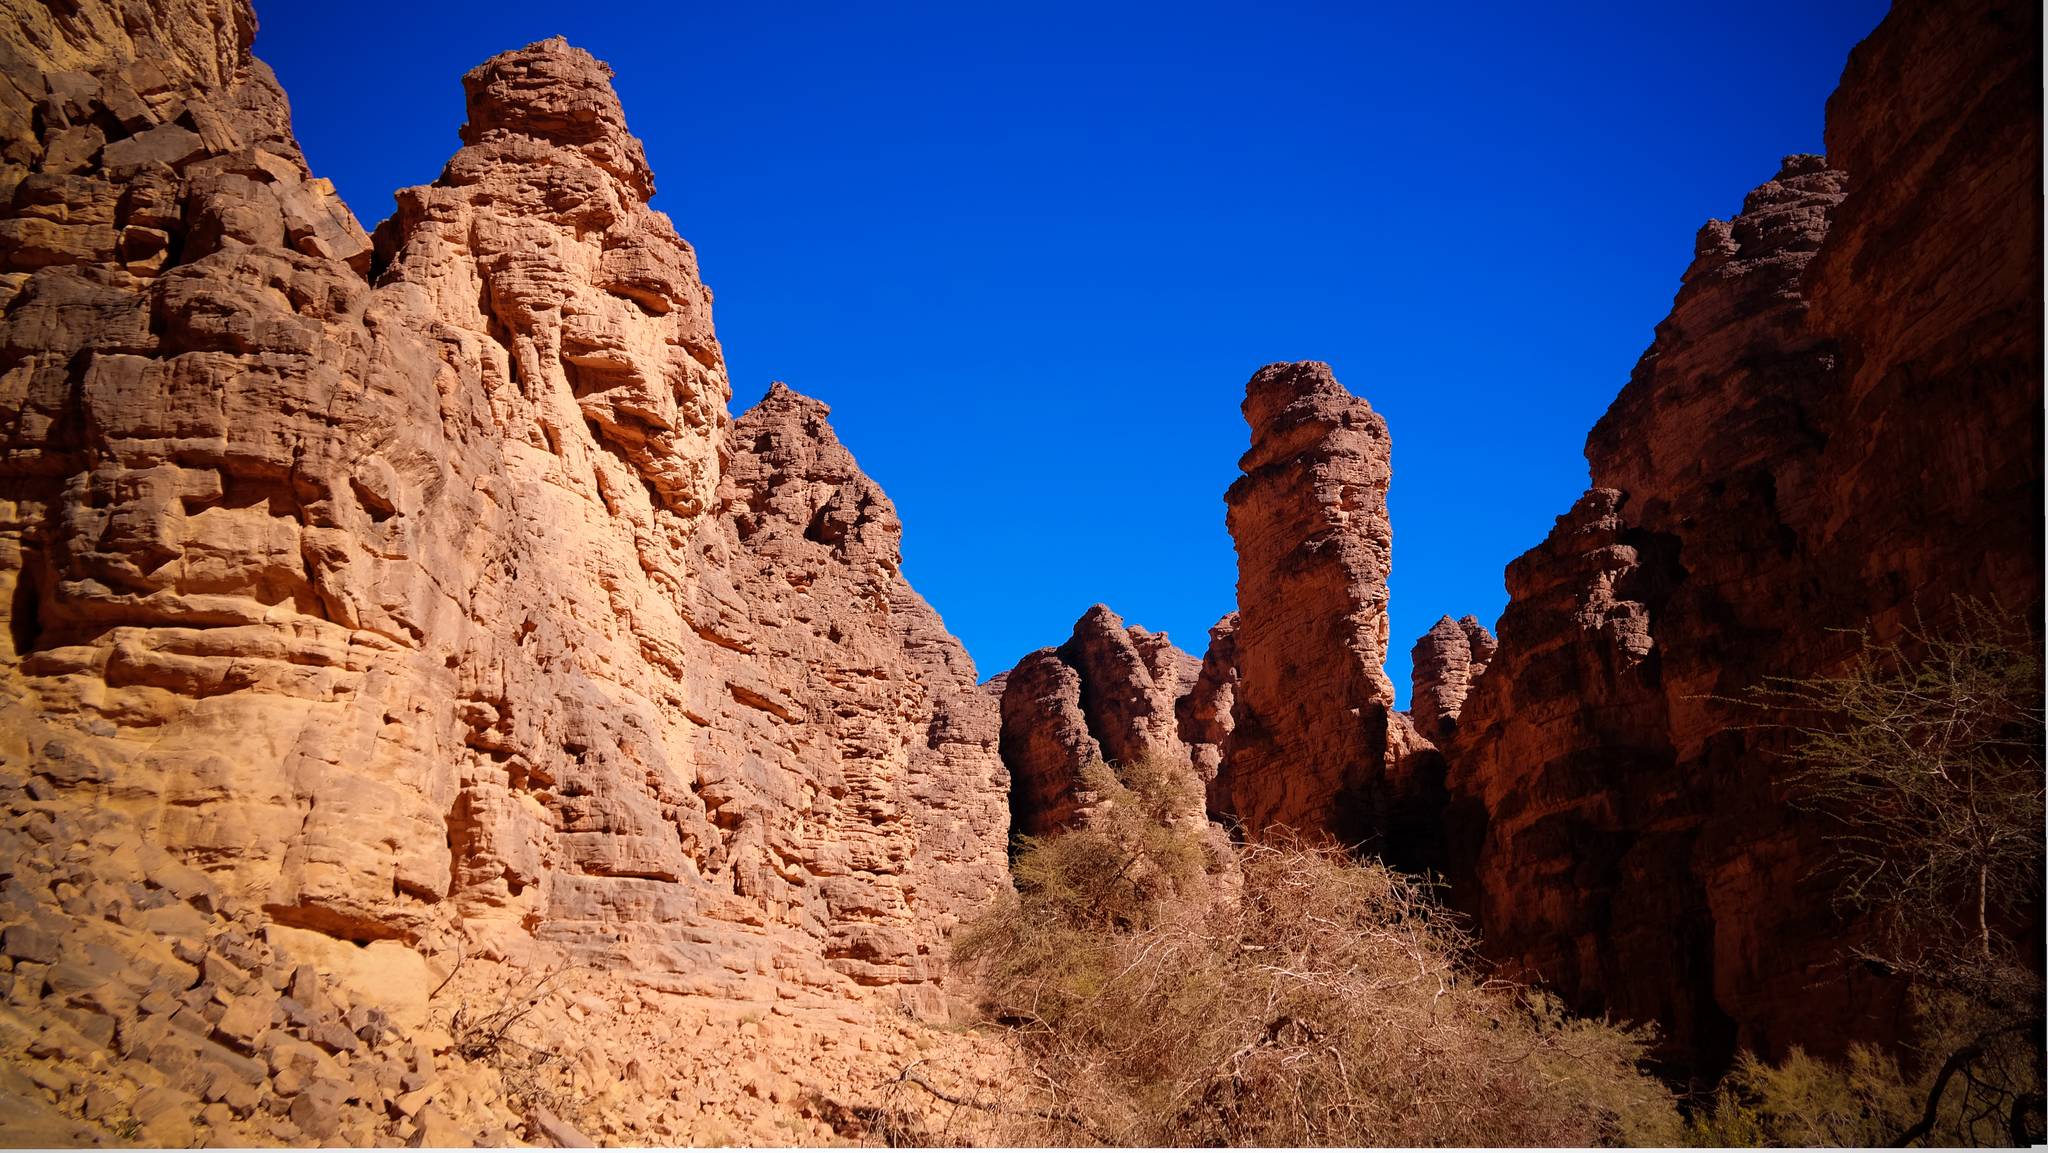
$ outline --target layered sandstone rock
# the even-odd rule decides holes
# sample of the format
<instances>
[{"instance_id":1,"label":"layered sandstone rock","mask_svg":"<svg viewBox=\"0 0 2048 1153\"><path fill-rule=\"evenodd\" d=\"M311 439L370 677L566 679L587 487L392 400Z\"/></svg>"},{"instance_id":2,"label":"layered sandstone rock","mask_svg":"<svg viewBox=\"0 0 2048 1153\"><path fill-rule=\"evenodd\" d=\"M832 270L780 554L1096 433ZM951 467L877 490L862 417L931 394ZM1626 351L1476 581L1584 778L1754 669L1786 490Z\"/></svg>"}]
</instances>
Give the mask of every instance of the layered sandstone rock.
<instances>
[{"instance_id":1,"label":"layered sandstone rock","mask_svg":"<svg viewBox=\"0 0 2048 1153\"><path fill-rule=\"evenodd\" d=\"M1785 803L1782 740L1726 700L1769 676L1806 676L1835 669L1866 625L1883 639L1921 610L1937 621L1958 594L1990 597L2039 624L2042 601L2039 10L2026 5L1902 3L1853 54L1828 111L1828 157L1791 157L1730 222L1709 222L1668 321L1586 446L1595 486L1543 544L1510 566L1498 655L1465 704L1452 757L1453 825L1469 831L1461 884L1490 950L1543 978L1578 1007L1662 1021L1677 1055L1714 1066L1739 1045L1775 1053L1794 1043L1831 1053L1853 1038L1898 1036L1896 992L1841 961L1857 927L1837 920L1815 868L1825 850L1818 822Z\"/></svg>"},{"instance_id":2,"label":"layered sandstone rock","mask_svg":"<svg viewBox=\"0 0 2048 1153\"><path fill-rule=\"evenodd\" d=\"M1441 747L1455 734L1457 721L1473 683L1484 672L1496 648L1496 639L1477 618L1469 615L1457 621L1445 615L1416 643L1411 652L1411 717L1418 733L1434 744Z\"/></svg>"},{"instance_id":3,"label":"layered sandstone rock","mask_svg":"<svg viewBox=\"0 0 2048 1153\"><path fill-rule=\"evenodd\" d=\"M1324 363L1302 362L1267 366L1250 380L1242 410L1251 430L1251 447L1239 462L1243 474L1227 492L1228 524L1239 558L1233 721L1216 791L1228 811L1254 836L1278 827L1333 833L1350 842L1377 836L1388 827L1390 807L1406 787L1398 761L1413 732L1393 709L1394 689L1383 668L1388 645L1387 588L1392 539L1385 501L1391 470L1388 428L1367 402L1344 389Z\"/></svg>"},{"instance_id":4,"label":"layered sandstone rock","mask_svg":"<svg viewBox=\"0 0 2048 1153\"><path fill-rule=\"evenodd\" d=\"M1123 766L1154 758L1191 764L1189 746L1183 741L1177 705L1195 685L1202 663L1172 644L1166 635L1127 625L1106 606L1096 605L1083 614L1066 644L1030 653L1003 677L1001 753L1013 779L1012 816L1017 832L1040 836L1075 823L1089 801L1079 779L1081 769L1094 760Z\"/></svg>"},{"instance_id":5,"label":"layered sandstone rock","mask_svg":"<svg viewBox=\"0 0 2048 1153\"><path fill-rule=\"evenodd\" d=\"M996 751L998 719L964 652L900 575L899 527L887 501L833 437L822 406L779 387L738 423L693 251L648 203L654 183L600 63L557 39L493 58L465 77L470 122L438 182L403 192L373 243L293 143L284 96L250 49L255 20L244 2L165 1L121 6L12 4L0 32L6 67L0 267L0 548L0 764L43 806L96 810L141 844L191 863L254 924L495 964L581 961L681 995L841 998L888 986L929 1010L949 925L1004 883L1007 778Z\"/></svg>"}]
</instances>

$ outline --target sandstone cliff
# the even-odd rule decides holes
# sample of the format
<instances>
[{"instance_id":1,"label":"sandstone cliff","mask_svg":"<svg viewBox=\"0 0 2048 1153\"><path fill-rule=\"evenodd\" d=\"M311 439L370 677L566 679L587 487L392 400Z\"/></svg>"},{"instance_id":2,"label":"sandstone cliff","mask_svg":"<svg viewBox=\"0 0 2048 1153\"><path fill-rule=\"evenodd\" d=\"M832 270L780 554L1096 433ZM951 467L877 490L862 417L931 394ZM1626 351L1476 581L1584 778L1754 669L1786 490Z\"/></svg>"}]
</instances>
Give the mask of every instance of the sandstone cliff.
<instances>
[{"instance_id":1,"label":"sandstone cliff","mask_svg":"<svg viewBox=\"0 0 2048 1153\"><path fill-rule=\"evenodd\" d=\"M1902 3L1852 55L1828 110L1827 157L1790 157L1732 221L1708 223L1673 309L1624 390L1587 440L1593 487L1543 544L1511 565L1497 657L1466 700L1451 758L1452 824L1469 838L1461 885L1491 952L1541 977L1578 1007L1661 1021L1677 1052L1714 1066L1739 1045L1775 1053L1794 1043L1832 1053L1852 1038L1898 1036L1896 992L1840 963L1855 927L1838 921L1811 872L1822 850L1817 822L1785 804L1776 741L1721 701L1770 675L1821 674L1844 658L1864 624L1890 637L1919 610L1937 619L1957 593L1990 597L2039 624L2042 601L2039 10L2025 5Z\"/></svg>"},{"instance_id":2,"label":"sandstone cliff","mask_svg":"<svg viewBox=\"0 0 2048 1153\"><path fill-rule=\"evenodd\" d=\"M496 57L469 73L463 144L433 185L405 190L372 242L293 143L284 95L251 50L255 18L242 0L45 6L17 0L0 23L0 204L0 616L0 774L37 812L97 812L96 835L190 863L217 894L205 907L251 931L390 945L436 962L585 963L672 994L858 1001L870 986L933 1010L946 929L1004 883L1007 777L997 754L998 714L962 649L902 577L894 511L832 435L822 406L779 387L738 423L694 252L648 203L654 181L600 63L557 39ZM47 891L18 898L60 918Z\"/></svg>"}]
</instances>

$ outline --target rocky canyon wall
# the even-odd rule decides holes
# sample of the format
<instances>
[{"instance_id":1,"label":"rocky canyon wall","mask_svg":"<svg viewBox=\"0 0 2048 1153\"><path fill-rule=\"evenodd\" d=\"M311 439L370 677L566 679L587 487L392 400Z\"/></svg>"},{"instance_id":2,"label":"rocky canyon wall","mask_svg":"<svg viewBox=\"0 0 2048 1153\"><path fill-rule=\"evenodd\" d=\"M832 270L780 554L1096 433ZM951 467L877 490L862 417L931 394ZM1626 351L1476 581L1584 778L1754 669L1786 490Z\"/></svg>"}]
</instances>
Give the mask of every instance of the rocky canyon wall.
<instances>
[{"instance_id":1,"label":"rocky canyon wall","mask_svg":"<svg viewBox=\"0 0 2048 1153\"><path fill-rule=\"evenodd\" d=\"M1827 112L1827 157L1791 156L1733 220L1708 222L1670 316L1586 446L1594 486L1543 544L1511 565L1497 656L1471 692L1449 753L1452 821L1472 850L1455 887L1475 911L1489 952L1541 978L1579 1008L1662 1022L1675 1049L1713 1067L1739 1046L1776 1054L1793 1044L1835 1053L1851 1038L1900 1036L1896 991L1843 962L1858 927L1838 919L1814 870L1825 850L1818 819L1787 805L1782 738L1752 728L1760 718L1725 702L1768 676L1809 676L1837 669L1866 625L1882 640L1923 614L1938 623L1958 595L1988 597L2040 627L2042 599L2040 24L2038 7L1993 3L1939 4L1907 1L1853 52Z\"/></svg>"},{"instance_id":2,"label":"rocky canyon wall","mask_svg":"<svg viewBox=\"0 0 2048 1153\"><path fill-rule=\"evenodd\" d=\"M1777 1055L1793 1044L1832 1054L1857 1037L1896 1041L1908 1030L1898 989L1843 962L1859 927L1838 917L1816 868L1826 852L1821 821L1787 803L1782 739L1728 700L1769 676L1809 676L1840 667L1864 626L1886 640L1923 613L1936 622L1959 595L1987 598L2041 626L2042 548L2039 10L1981 0L1968 4L1901 3L1851 57L1827 112L1827 156L1790 156L1732 220L1707 223L1670 315L1585 447L1593 484L1544 542L1508 566L1498 642L1478 620L1444 618L1415 644L1413 714L1396 711L1386 674L1390 453L1386 424L1318 362L1267 366L1251 379L1243 408L1252 441L1226 503L1239 558L1238 613L1214 638L1196 691L1178 703L1185 732L1206 734L1211 812L1251 838L1285 827L1361 845L1404 867L1442 870L1496 960L1562 994L1576 1009L1659 1023L1674 1070L1716 1071L1739 1046Z\"/></svg>"},{"instance_id":3,"label":"rocky canyon wall","mask_svg":"<svg viewBox=\"0 0 2048 1153\"><path fill-rule=\"evenodd\" d=\"M740 995L800 987L835 995L886 985L928 1008L949 924L1004 884L1008 820L996 705L976 689L972 662L900 574L899 525L888 501L832 436L824 406L779 387L738 422L694 253L649 201L654 180L599 61L557 39L492 58L468 74L462 144L434 185L404 190L373 240L303 159L278 84L250 51L256 21L241 0L65 5L15 1L1 22L0 175L0 617L0 769L43 803L96 810L205 873L231 904L298 931L488 958L556 951L675 990Z\"/></svg>"},{"instance_id":4,"label":"rocky canyon wall","mask_svg":"<svg viewBox=\"0 0 2048 1153\"><path fill-rule=\"evenodd\" d=\"M831 429L827 407L780 385L738 419L695 252L650 204L655 181L600 62L556 39L494 57L468 74L462 143L434 184L405 190L372 236L305 163L245 0L0 1L0 802L9 812L0 889L0 1042L45 1061L35 1089L88 1108L82 1073L110 1053L155 1072L153 1118L215 1112L214 1134L252 1141L477 1136L434 1125L407 1077L458 1073L448 1044L397 1042L370 994L455 980L458 964L583 965L614 978L551 1028L691 1003L767 1005L807 1027L859 1006L939 1010L949 928L1005 884L1008 832L1047 833L1084 816L1081 765L1166 758L1202 782L1209 812L1251 838L1288 828L1362 844L1404 867L1444 869L1496 957L1588 1010L1660 1022L1682 1060L1899 1035L1897 991L1839 965L1845 934L1812 876L1822 830L1785 804L1779 748L1721 700L1769 676L1826 672L1850 654L1858 626L1887 636L1960 593L1991 597L2040 625L2042 592L2040 12L2034 6L1906 0L1852 56L1828 111L1826 157L1791 156L1730 221L1707 224L1668 319L1587 445L1592 489L1509 571L1499 634L1447 617L1416 644L1413 716L1387 680L1390 450L1386 423L1317 361L1267 366L1247 386L1249 445L1225 505L1239 560L1238 604L1198 659L1101 607L989 685L902 574L901 522ZM583 1077L669 1103L673 1085L594 1055ZM305 1126L265 1129L248 1084L282 1102L323 1081ZM761 1025L730 1012L688 1044L722 1054ZM773 1078L695 1056L688 1084ZM392 1021L425 1031L427 1008L407 992ZM362 1129L307 1127L360 1104Z\"/></svg>"}]
</instances>

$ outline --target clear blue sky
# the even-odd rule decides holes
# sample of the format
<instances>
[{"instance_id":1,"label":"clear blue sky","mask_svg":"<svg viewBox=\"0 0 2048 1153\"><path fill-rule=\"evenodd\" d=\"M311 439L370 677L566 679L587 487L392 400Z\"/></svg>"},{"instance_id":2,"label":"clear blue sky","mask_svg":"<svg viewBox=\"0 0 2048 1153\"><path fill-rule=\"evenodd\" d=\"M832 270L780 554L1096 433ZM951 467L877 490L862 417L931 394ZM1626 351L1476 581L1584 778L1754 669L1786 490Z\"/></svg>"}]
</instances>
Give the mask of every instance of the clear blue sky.
<instances>
[{"instance_id":1,"label":"clear blue sky","mask_svg":"<svg viewBox=\"0 0 2048 1153\"><path fill-rule=\"evenodd\" d=\"M1409 645L1442 613L1498 617L1504 564L1539 541L1587 484L1582 441L1650 340L1707 217L1731 215L1785 153L1821 150L1823 107L1851 47L1882 18L1876 0L1546 4L609 4L259 1L258 53L281 75L313 170L332 179L367 227L389 214L394 189L432 180L458 143L462 73L488 55L560 33L607 61L662 189L655 201L698 248L741 411L779 379L832 405L837 432L895 501L905 524L906 571L990 676L1033 648L1059 642L1094 601L1202 652L1207 626L1234 606L1235 561L1221 499L1249 437L1237 408L1250 373L1272 360L1322 359L1388 418L1394 442L1391 676L1406 694Z\"/></svg>"}]
</instances>

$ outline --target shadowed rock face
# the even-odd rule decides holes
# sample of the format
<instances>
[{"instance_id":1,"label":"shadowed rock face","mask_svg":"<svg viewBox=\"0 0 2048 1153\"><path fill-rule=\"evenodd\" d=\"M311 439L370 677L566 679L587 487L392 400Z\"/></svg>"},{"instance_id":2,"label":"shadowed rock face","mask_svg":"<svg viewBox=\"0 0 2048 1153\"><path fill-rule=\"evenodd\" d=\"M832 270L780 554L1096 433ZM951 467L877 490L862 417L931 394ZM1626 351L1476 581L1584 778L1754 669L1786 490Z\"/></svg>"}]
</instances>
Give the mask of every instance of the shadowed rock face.
<instances>
[{"instance_id":1,"label":"shadowed rock face","mask_svg":"<svg viewBox=\"0 0 2048 1153\"><path fill-rule=\"evenodd\" d=\"M647 202L654 183L600 62L556 39L493 58L469 74L463 144L434 185L404 190L372 242L296 148L283 95L249 49L255 23L245 3L34 6L3 23L0 399L0 546L0 765L61 797L120 813L149 840L204 866L229 899L319 933L518 958L550 944L678 989L729 993L930 983L949 924L1004 881L1007 778L996 753L997 711L958 644L902 578L894 511L832 435L824 406L779 387L738 423L694 252Z\"/></svg>"},{"instance_id":2,"label":"shadowed rock face","mask_svg":"<svg viewBox=\"0 0 2048 1153\"><path fill-rule=\"evenodd\" d=\"M1392 538L1384 500L1391 473L1387 425L1364 400L1349 393L1320 361L1262 368L1249 382L1243 408L1252 444L1239 463L1243 474L1226 493L1227 519L1239 558L1233 723L1217 791L1248 832L1257 835L1274 826L1330 831L1349 841L1383 830L1393 759L1389 744L1394 690L1383 669L1388 640L1387 588Z\"/></svg>"},{"instance_id":3,"label":"shadowed rock face","mask_svg":"<svg viewBox=\"0 0 2048 1153\"><path fill-rule=\"evenodd\" d=\"M1196 682L1202 663L1171 644L1165 634L1125 625L1107 606L1095 605L1081 617L1067 643L1031 653L1001 678L1002 756L1013 778L1012 812L1016 832L1039 836L1071 825L1082 816L1089 799L1077 785L1080 768L1097 759L1121 766L1156 757L1187 764L1191 758L1176 708Z\"/></svg>"},{"instance_id":4,"label":"shadowed rock face","mask_svg":"<svg viewBox=\"0 0 2048 1153\"><path fill-rule=\"evenodd\" d=\"M1863 625L1887 639L1920 610L1938 620L1958 593L1993 598L2039 624L2042 601L2039 9L2023 5L1903 3L1852 55L1828 110L1827 157L1791 157L1730 222L1709 222L1668 321L1586 446L1594 486L1543 544L1511 565L1498 654L1465 703L1451 755L1452 830L1467 839L1454 890L1475 909L1489 951L1542 977L1580 1008L1662 1021L1676 1053L1714 1066L1739 1045L1777 1054L1793 1043L1832 1053L1857 1037L1899 1037L1897 992L1840 962L1859 927L1838 921L1814 872L1825 850L1819 823L1786 805L1781 737L1749 727L1762 718L1721 703L1768 676L1808 676L1839 668Z\"/></svg>"}]
</instances>

